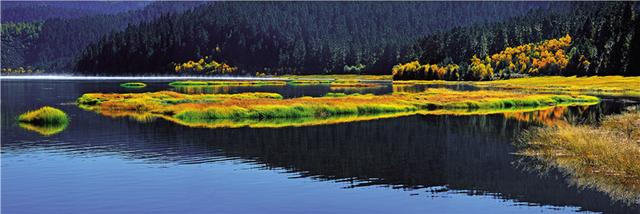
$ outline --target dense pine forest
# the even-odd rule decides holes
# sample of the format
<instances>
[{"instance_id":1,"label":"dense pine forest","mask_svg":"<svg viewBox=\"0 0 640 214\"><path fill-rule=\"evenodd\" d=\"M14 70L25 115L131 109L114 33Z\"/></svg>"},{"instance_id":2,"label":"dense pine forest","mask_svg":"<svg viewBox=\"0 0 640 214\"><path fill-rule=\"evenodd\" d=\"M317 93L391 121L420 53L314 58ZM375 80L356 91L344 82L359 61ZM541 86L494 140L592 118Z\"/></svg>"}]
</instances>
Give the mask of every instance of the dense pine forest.
<instances>
[{"instance_id":1,"label":"dense pine forest","mask_svg":"<svg viewBox=\"0 0 640 214\"><path fill-rule=\"evenodd\" d=\"M238 74L252 74L256 72L271 74L286 74L361 73L376 74L389 73L392 66L398 63L406 48L419 37L452 27L494 22L525 14L530 10L561 11L567 3L521 2L285 2L215 2L182 14L164 16L152 22L128 27L125 31L116 33L88 47L78 61L76 70L85 74L91 74L172 73L178 72L223 73L224 69L217 65L225 64L234 67Z\"/></svg>"}]
</instances>

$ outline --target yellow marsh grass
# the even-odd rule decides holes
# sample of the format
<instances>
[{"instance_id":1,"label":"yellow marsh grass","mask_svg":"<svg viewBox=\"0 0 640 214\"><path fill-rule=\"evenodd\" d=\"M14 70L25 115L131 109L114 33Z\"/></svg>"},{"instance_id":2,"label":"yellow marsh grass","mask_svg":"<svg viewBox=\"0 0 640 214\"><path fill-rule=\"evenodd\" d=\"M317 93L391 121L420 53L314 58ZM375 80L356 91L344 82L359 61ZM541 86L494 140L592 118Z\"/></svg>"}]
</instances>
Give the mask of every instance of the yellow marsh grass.
<instances>
[{"instance_id":1,"label":"yellow marsh grass","mask_svg":"<svg viewBox=\"0 0 640 214\"><path fill-rule=\"evenodd\" d=\"M601 126L597 127L583 125L575 126L556 126L534 129L524 133L519 142L522 149L519 154L531 157L541 161L545 165L555 167L570 175L570 183L585 188L593 188L606 193L617 199L627 202L636 203L640 202L640 112L629 112L621 115L609 116L604 119Z\"/></svg>"},{"instance_id":2,"label":"yellow marsh grass","mask_svg":"<svg viewBox=\"0 0 640 214\"><path fill-rule=\"evenodd\" d=\"M467 84L483 88L491 88L500 89L544 92L567 93L580 93L596 95L623 96L640 96L640 77L604 76L581 77L571 76L573 77L555 76L546 76L544 77L538 77L520 78L504 80L486 81L477 81L473 82L469 81L464 82L454 81L393 81L394 85L434 84Z\"/></svg>"},{"instance_id":3,"label":"yellow marsh grass","mask_svg":"<svg viewBox=\"0 0 640 214\"><path fill-rule=\"evenodd\" d=\"M353 95L318 97L307 97L284 99L278 94L268 93L212 94L200 94L192 95L166 91L160 92L116 94L105 94L95 93L85 94L77 100L81 108L108 115L127 115L148 114L181 123L198 124L222 120L238 121L243 120L252 121L271 121L287 119L288 121L304 119L330 121L354 121L353 117L383 118L389 115L408 114L417 114L421 112L446 109L453 112L468 113L472 111L482 112L491 110L502 111L512 111L522 108L531 108L564 105L583 105L594 104L598 102L598 98L587 96L557 95L539 95L489 91L459 92L442 89L431 89L421 93L399 93L388 95ZM298 122L278 122L278 124L301 124ZM319 124L319 122L303 122L303 124ZM352 117L347 119L337 117Z\"/></svg>"}]
</instances>

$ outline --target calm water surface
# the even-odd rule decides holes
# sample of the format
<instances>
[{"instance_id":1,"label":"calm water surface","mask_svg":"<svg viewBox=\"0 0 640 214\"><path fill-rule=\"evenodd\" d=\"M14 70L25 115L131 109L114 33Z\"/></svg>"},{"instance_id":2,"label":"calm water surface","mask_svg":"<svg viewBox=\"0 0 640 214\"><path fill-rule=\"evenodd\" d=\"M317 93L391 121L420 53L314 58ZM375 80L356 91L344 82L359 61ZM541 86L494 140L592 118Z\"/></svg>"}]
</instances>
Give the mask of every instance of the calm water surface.
<instances>
[{"instance_id":1,"label":"calm water surface","mask_svg":"<svg viewBox=\"0 0 640 214\"><path fill-rule=\"evenodd\" d=\"M607 99L597 106L563 108L552 111L525 114L470 116L414 116L334 125L269 129L212 129L190 128L161 120L143 123L125 118L110 118L82 110L73 104L76 98L86 92L130 92L172 90L165 82L155 82L145 89L125 89L118 86L119 82L73 81L1 80L2 168L2 211L6 213L120 213L124 212L179 213L270 213L302 212L325 213L413 213L419 212L450 213L470 212L487 213L562 213L581 212L640 213L638 206L615 201L603 193L569 185L562 173L552 171L544 174L531 170L514 155L513 139L524 129L550 122L577 122L592 121L606 114L617 113L636 102L626 99ZM24 111L38 108L47 104L66 111L71 116L71 123L63 132L47 137L20 128L15 122L15 117ZM204 93L234 93L246 91L261 91L282 93L285 97L320 96L333 90L327 86L269 86L260 88L234 87L183 92ZM392 92L392 86L386 86L354 92L383 94ZM545 114L554 116L531 121L523 119Z\"/></svg>"}]
</instances>

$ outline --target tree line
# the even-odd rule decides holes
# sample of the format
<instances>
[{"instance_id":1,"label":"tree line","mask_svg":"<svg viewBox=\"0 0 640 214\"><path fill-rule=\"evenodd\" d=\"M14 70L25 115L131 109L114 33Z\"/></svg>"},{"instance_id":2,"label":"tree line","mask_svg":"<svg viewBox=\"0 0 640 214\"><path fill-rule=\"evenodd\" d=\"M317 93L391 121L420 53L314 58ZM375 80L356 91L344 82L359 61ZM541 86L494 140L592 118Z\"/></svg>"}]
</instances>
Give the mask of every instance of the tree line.
<instances>
[{"instance_id":1,"label":"tree line","mask_svg":"<svg viewBox=\"0 0 640 214\"><path fill-rule=\"evenodd\" d=\"M85 74L103 74L112 75L174 73L176 66L198 59L206 59L239 68L237 74L253 74L257 72L271 74L312 74L337 73L385 74L407 54L407 47L418 38L444 29L475 24L491 23L522 15L533 9L557 12L569 6L569 3L531 2L216 2L207 4L181 14L164 15L152 21L129 26L125 30L111 34L86 48L78 60L75 70Z\"/></svg>"},{"instance_id":2,"label":"tree line","mask_svg":"<svg viewBox=\"0 0 640 214\"><path fill-rule=\"evenodd\" d=\"M480 80L501 79L525 75L616 75L635 76L640 75L640 35L640 17L637 2L591 2L589 3L574 3L570 12L562 14L551 14L541 11L535 11L525 16L514 18L503 22L467 27L461 27L431 35L419 40L405 57L404 61L393 68L394 79L411 79ZM457 69L449 71L441 71L442 75L435 75L425 72L425 65L435 65L439 66L456 65Z\"/></svg>"}]
</instances>

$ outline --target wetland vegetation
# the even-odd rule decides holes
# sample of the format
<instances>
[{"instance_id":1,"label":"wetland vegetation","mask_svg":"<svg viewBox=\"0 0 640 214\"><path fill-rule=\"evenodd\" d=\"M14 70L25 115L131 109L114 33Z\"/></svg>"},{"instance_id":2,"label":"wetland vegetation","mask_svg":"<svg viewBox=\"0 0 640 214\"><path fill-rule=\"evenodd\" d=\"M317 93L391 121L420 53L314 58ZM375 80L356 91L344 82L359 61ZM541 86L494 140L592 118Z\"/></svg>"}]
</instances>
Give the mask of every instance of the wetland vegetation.
<instances>
[{"instance_id":1,"label":"wetland vegetation","mask_svg":"<svg viewBox=\"0 0 640 214\"><path fill-rule=\"evenodd\" d=\"M518 154L533 158L539 162L540 168L554 167L569 175L569 182L573 185L583 188L594 188L609 194L614 198L630 203L637 203L640 199L640 148L640 111L635 110L618 115L606 116L599 125L553 125L534 129L524 132L519 141L520 150Z\"/></svg>"},{"instance_id":2,"label":"wetland vegetation","mask_svg":"<svg viewBox=\"0 0 640 214\"><path fill-rule=\"evenodd\" d=\"M385 116L385 114L429 112L427 111L444 110L463 112L483 111L492 110L496 112L517 110L521 108L536 108L563 105L591 105L596 103L600 100L595 97L580 95L549 95L486 91L478 91L462 92L443 89L431 89L420 93L396 93L387 95L355 94L350 95L335 93L328 94L323 97L306 97L283 99L281 95L273 93L205 94L184 94L166 91L158 92L114 94L108 93L88 93L80 97L77 102L82 108L107 115L150 115L167 119L185 124L192 123L203 123L222 119L229 120L240 120L247 119L259 121L277 119L315 118L324 120L344 116L364 116L368 119L372 119L371 115Z\"/></svg>"}]
</instances>

